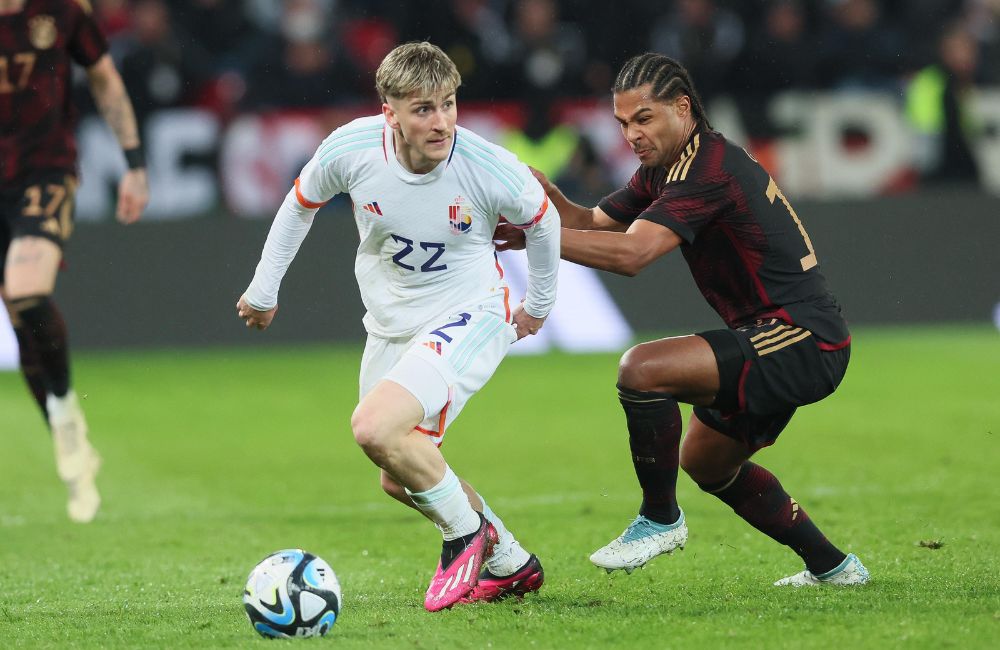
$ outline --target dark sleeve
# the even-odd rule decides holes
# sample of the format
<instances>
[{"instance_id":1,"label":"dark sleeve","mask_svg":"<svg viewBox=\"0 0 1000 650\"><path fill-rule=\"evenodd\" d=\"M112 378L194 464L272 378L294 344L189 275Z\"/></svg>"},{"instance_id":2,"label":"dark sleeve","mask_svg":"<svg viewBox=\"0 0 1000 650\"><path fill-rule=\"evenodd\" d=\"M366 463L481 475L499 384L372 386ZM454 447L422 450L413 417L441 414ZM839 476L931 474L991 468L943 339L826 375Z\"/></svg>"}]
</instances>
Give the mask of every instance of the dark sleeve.
<instances>
[{"instance_id":1,"label":"dark sleeve","mask_svg":"<svg viewBox=\"0 0 1000 650\"><path fill-rule=\"evenodd\" d=\"M597 206L613 219L621 223L630 224L652 203L653 199L648 190L649 185L646 178L646 173L641 166L624 187L603 198Z\"/></svg>"},{"instance_id":2,"label":"dark sleeve","mask_svg":"<svg viewBox=\"0 0 1000 650\"><path fill-rule=\"evenodd\" d=\"M668 183L655 201L637 217L657 223L673 230L688 244L692 243L700 231L720 215L733 208L732 192L729 178L702 182L684 181L677 183Z\"/></svg>"},{"instance_id":3,"label":"dark sleeve","mask_svg":"<svg viewBox=\"0 0 1000 650\"><path fill-rule=\"evenodd\" d=\"M89 67L95 64L108 50L108 44L89 7L89 3L82 3L77 0L69 0L70 7L69 12L71 23L71 35L68 45L68 51L75 62L85 67Z\"/></svg>"}]
</instances>

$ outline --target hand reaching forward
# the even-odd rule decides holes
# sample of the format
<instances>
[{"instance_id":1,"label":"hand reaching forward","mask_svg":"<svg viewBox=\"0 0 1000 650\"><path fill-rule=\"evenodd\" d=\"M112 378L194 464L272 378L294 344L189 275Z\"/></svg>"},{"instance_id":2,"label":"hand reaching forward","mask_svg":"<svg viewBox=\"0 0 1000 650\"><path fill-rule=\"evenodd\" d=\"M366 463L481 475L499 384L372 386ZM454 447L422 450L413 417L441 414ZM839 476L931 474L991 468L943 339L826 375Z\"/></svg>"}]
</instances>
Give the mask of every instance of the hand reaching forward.
<instances>
[{"instance_id":1,"label":"hand reaching forward","mask_svg":"<svg viewBox=\"0 0 1000 650\"><path fill-rule=\"evenodd\" d=\"M525 231L512 225L504 219L501 219L496 228L493 237L495 247L497 251L513 250L523 250L526 245L526 240Z\"/></svg>"}]
</instances>

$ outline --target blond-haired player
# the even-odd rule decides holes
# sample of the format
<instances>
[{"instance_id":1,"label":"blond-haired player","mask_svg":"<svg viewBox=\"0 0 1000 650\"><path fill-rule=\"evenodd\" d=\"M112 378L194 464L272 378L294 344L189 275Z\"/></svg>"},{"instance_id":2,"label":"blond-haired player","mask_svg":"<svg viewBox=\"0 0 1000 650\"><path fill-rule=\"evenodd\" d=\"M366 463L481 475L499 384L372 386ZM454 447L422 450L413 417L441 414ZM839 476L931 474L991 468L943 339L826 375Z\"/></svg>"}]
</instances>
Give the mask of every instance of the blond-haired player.
<instances>
[{"instance_id":1,"label":"blond-haired player","mask_svg":"<svg viewBox=\"0 0 1000 650\"><path fill-rule=\"evenodd\" d=\"M509 152L457 125L456 90L462 81L454 64L437 46L422 42L402 44L387 55L376 72L376 87L383 100L381 114L355 120L331 132L305 167L276 215L253 280L236 307L249 328L266 329L275 315L279 283L320 207L337 193L349 193L361 239L354 268L367 312L363 320L368 336L360 372L360 401L350 421L356 441L381 471L381 486L391 496L418 509L439 527L444 539L440 562L426 594L425 607L434 612L460 601L491 600L510 594L520 595L540 588L544 574L536 557L525 552L477 492L457 477L438 450L448 425L492 375L514 341L539 330L554 303L559 253L559 217L528 168ZM530 276L524 303L514 306L491 238L501 217L525 230Z\"/></svg>"}]
</instances>

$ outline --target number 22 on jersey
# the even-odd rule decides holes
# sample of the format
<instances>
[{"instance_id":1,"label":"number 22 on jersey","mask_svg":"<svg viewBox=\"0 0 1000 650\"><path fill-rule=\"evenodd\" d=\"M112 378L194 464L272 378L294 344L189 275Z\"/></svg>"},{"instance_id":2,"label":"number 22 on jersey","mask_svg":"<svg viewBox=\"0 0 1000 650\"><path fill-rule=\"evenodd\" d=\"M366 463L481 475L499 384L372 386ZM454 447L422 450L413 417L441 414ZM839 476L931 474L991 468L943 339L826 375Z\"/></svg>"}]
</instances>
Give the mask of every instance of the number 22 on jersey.
<instances>
[{"instance_id":1,"label":"number 22 on jersey","mask_svg":"<svg viewBox=\"0 0 1000 650\"><path fill-rule=\"evenodd\" d=\"M445 244L440 242L417 242L418 247L430 255L420 264L420 272L433 272L447 269L447 264L436 264L438 260L445 252ZM391 234L391 238L398 243L402 244L403 248L393 255L392 260L398 266L411 271L416 270L414 265L404 261L415 250L414 241L396 234ZM415 264L417 260L410 260Z\"/></svg>"}]
</instances>

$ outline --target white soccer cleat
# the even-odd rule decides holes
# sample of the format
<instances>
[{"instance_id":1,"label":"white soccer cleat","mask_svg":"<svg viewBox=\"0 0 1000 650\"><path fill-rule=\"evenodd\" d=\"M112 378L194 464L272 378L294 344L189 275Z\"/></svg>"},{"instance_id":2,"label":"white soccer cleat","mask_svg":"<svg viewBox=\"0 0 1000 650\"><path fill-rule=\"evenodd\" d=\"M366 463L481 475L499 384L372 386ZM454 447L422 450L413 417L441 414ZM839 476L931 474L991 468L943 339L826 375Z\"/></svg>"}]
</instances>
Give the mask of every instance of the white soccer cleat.
<instances>
[{"instance_id":1,"label":"white soccer cleat","mask_svg":"<svg viewBox=\"0 0 1000 650\"><path fill-rule=\"evenodd\" d=\"M100 506L100 496L96 487L95 480L101 460L87 438L87 425L75 393L71 391L62 399L50 394L46 403L54 445L58 475L65 484L69 493L67 505L68 516L74 522L87 523L93 520Z\"/></svg>"},{"instance_id":2,"label":"white soccer cleat","mask_svg":"<svg viewBox=\"0 0 1000 650\"><path fill-rule=\"evenodd\" d=\"M618 569L623 569L630 574L635 569L643 566L653 558L664 553L670 554L678 548L683 549L688 537L688 531L682 509L679 518L675 523L667 525L656 523L640 515L626 528L621 535L607 545L594 552L590 557L592 563L608 572Z\"/></svg>"},{"instance_id":3,"label":"white soccer cleat","mask_svg":"<svg viewBox=\"0 0 1000 650\"><path fill-rule=\"evenodd\" d=\"M818 575L812 574L808 569L794 575L786 577L775 582L774 586L795 586L793 587L824 585L849 586L868 584L870 577L869 572L856 555L851 552L840 565L825 573Z\"/></svg>"}]
</instances>

